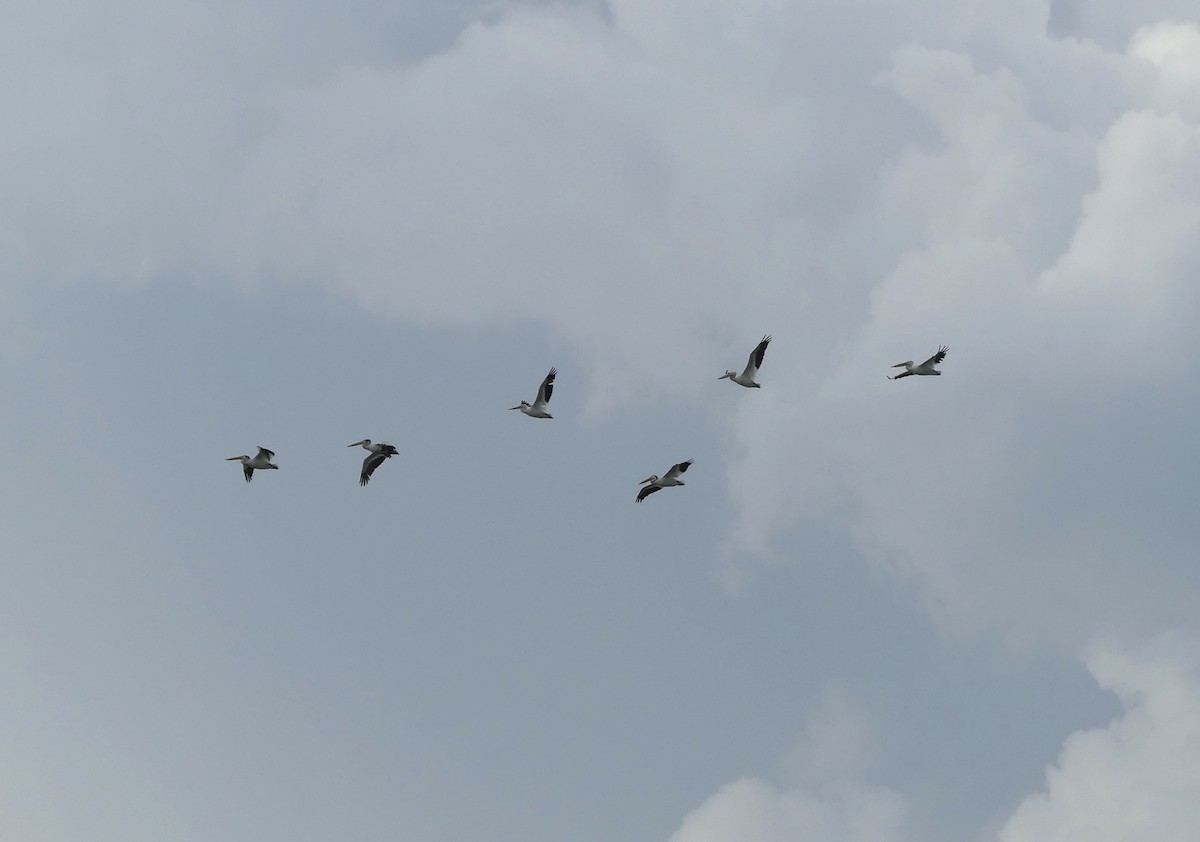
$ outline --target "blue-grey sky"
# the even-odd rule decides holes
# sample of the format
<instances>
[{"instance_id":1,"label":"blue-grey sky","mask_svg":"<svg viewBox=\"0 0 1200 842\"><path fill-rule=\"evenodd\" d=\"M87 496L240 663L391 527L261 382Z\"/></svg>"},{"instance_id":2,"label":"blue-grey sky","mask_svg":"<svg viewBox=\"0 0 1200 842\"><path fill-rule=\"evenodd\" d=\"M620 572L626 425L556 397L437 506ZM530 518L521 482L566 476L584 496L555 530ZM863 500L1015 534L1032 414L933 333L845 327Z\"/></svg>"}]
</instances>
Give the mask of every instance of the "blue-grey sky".
<instances>
[{"instance_id":1,"label":"blue-grey sky","mask_svg":"<svg viewBox=\"0 0 1200 842\"><path fill-rule=\"evenodd\" d=\"M314 840L775 842L1192 841L1200 832L1200 682L1194 426L1200 320L1200 16L1189 2L809 2L349 3L111 3L106 6L8 2L0 35L0 404L4 557L0 599L0 837L27 840ZM716 380L772 333L758 391ZM949 344L943 377L885 381L891 363L926 356ZM551 364L560 370L548 422L504 411L532 395ZM634 504L638 480L689 457L687 484ZM361 438L392 441L401 451L360 488ZM270 447L280 467L245 484L230 456Z\"/></svg>"}]
</instances>

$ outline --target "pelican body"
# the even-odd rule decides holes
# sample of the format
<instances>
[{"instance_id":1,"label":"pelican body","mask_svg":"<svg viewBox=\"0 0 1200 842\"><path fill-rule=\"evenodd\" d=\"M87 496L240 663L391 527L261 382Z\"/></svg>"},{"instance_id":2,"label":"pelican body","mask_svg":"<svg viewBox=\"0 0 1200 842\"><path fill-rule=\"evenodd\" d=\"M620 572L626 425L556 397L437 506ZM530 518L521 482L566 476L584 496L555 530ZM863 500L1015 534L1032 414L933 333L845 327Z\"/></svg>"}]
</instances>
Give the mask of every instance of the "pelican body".
<instances>
[{"instance_id":1,"label":"pelican body","mask_svg":"<svg viewBox=\"0 0 1200 842\"><path fill-rule=\"evenodd\" d=\"M557 371L553 366L540 385L535 401L531 404L523 400L516 406L508 408L511 410L519 410L528 416L541 419L550 419L554 417L546 411L546 407L552 395Z\"/></svg>"},{"instance_id":2,"label":"pelican body","mask_svg":"<svg viewBox=\"0 0 1200 842\"><path fill-rule=\"evenodd\" d=\"M637 495L636 502L640 503L648 496L664 488L685 485L684 481L679 478L694 461L690 459L674 465L661 478L656 475L652 475L639 483L643 486Z\"/></svg>"},{"instance_id":3,"label":"pelican body","mask_svg":"<svg viewBox=\"0 0 1200 842\"><path fill-rule=\"evenodd\" d=\"M393 446L384 442L372 442L369 438L348 445L348 447L362 447L368 451L368 455L364 458L360 475L360 486L366 486L376 468L389 458L398 454L398 450Z\"/></svg>"},{"instance_id":4,"label":"pelican body","mask_svg":"<svg viewBox=\"0 0 1200 842\"><path fill-rule=\"evenodd\" d=\"M245 480L248 484L252 480L253 470L278 469L277 465L271 463L275 453L259 445L258 452L253 458L248 455L230 457L225 461L241 461Z\"/></svg>"},{"instance_id":5,"label":"pelican body","mask_svg":"<svg viewBox=\"0 0 1200 842\"><path fill-rule=\"evenodd\" d=\"M718 380L727 378L739 385L749 388L761 388L760 384L755 381L757 373L762 364L767 347L771 340L771 336L767 335L759 343L749 356L747 364L742 373L738 374L731 370L727 370Z\"/></svg>"},{"instance_id":6,"label":"pelican body","mask_svg":"<svg viewBox=\"0 0 1200 842\"><path fill-rule=\"evenodd\" d=\"M945 346L939 346L938 352L916 367L911 360L899 363L891 367L897 368L904 367L906 371L897 375L888 377L891 381L914 375L925 376L939 376L943 373L934 368L943 361L949 349Z\"/></svg>"}]
</instances>

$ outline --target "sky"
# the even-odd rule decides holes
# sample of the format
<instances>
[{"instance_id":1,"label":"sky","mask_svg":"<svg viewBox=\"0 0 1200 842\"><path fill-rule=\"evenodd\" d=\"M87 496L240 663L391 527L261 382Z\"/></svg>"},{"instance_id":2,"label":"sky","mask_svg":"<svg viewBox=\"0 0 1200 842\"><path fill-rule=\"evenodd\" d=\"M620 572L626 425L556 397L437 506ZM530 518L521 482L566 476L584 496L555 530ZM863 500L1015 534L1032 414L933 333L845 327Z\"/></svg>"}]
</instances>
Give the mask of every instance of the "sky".
<instances>
[{"instance_id":1,"label":"sky","mask_svg":"<svg viewBox=\"0 0 1200 842\"><path fill-rule=\"evenodd\" d=\"M0 443L0 838L176 842L291 840L779 842L1190 842L1200 836L1200 577L1194 420L1200 410L1200 15L1193 0L915 0L474 2L236 3L4 2L0 42ZM559 371L548 422L511 412L553 364ZM685 484L636 504L637 480L691 457ZM757 391L717 380L772 334ZM885 380L895 362L922 359L949 345L942 377ZM360 488L361 438L392 442L401 451ZM280 467L245 484L230 455L271 448Z\"/></svg>"}]
</instances>

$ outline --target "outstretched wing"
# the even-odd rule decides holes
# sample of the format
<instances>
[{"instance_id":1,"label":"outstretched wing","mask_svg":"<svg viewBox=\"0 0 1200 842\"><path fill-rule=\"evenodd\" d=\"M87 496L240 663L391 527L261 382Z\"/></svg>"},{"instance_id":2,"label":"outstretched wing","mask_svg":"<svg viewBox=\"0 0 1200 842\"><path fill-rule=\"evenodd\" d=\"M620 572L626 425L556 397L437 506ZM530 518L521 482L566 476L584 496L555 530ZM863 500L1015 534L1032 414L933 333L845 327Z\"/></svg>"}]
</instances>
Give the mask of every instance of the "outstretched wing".
<instances>
[{"instance_id":1,"label":"outstretched wing","mask_svg":"<svg viewBox=\"0 0 1200 842\"><path fill-rule=\"evenodd\" d=\"M941 363L944 359L949 349L945 346L939 346L938 352L921 364L921 368L928 368Z\"/></svg>"},{"instance_id":2,"label":"outstretched wing","mask_svg":"<svg viewBox=\"0 0 1200 842\"><path fill-rule=\"evenodd\" d=\"M692 464L694 460L690 460L673 465L670 470L666 473L664 479L672 479L676 478L681 474L687 471L688 467Z\"/></svg>"},{"instance_id":3,"label":"outstretched wing","mask_svg":"<svg viewBox=\"0 0 1200 842\"><path fill-rule=\"evenodd\" d=\"M387 456L398 455L398 450L393 445L383 442L378 442L378 446L382 449L379 451Z\"/></svg>"},{"instance_id":4,"label":"outstretched wing","mask_svg":"<svg viewBox=\"0 0 1200 842\"><path fill-rule=\"evenodd\" d=\"M245 480L248 484L252 480L252 476L255 468L249 467L248 463L243 463L243 471Z\"/></svg>"},{"instance_id":5,"label":"outstretched wing","mask_svg":"<svg viewBox=\"0 0 1200 842\"><path fill-rule=\"evenodd\" d=\"M360 477L360 486L367 486L371 476L377 467L389 458L393 454L380 452L369 454L363 461Z\"/></svg>"},{"instance_id":6,"label":"outstretched wing","mask_svg":"<svg viewBox=\"0 0 1200 842\"><path fill-rule=\"evenodd\" d=\"M275 455L274 452L260 446L259 445L258 451L257 458L264 458L268 461L274 458Z\"/></svg>"},{"instance_id":7,"label":"outstretched wing","mask_svg":"<svg viewBox=\"0 0 1200 842\"><path fill-rule=\"evenodd\" d=\"M661 487L657 485L647 485L640 489L636 499L636 502L640 503L649 495L661 490Z\"/></svg>"},{"instance_id":8,"label":"outstretched wing","mask_svg":"<svg viewBox=\"0 0 1200 842\"><path fill-rule=\"evenodd\" d=\"M767 335L759 343L749 356L747 365L743 374L752 378L757 371L762 365L766 350L771 340L771 336Z\"/></svg>"},{"instance_id":9,"label":"outstretched wing","mask_svg":"<svg viewBox=\"0 0 1200 842\"><path fill-rule=\"evenodd\" d=\"M540 407L544 407L551 398L553 391L557 371L556 367L552 367L548 374L542 382L537 394L534 405Z\"/></svg>"}]
</instances>

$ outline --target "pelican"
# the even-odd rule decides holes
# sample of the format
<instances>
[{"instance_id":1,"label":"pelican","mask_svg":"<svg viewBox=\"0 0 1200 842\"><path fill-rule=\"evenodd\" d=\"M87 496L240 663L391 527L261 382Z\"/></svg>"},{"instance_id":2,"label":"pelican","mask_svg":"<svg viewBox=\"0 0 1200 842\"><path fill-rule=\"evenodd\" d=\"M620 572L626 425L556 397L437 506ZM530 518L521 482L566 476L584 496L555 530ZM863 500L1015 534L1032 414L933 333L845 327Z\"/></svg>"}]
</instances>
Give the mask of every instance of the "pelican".
<instances>
[{"instance_id":1,"label":"pelican","mask_svg":"<svg viewBox=\"0 0 1200 842\"><path fill-rule=\"evenodd\" d=\"M556 368L552 367L539 388L536 399L532 405L523 400L518 406L508 408L512 410L519 410L531 417L551 420L553 416L546 412L546 406L552 395L555 379L557 372Z\"/></svg>"},{"instance_id":2,"label":"pelican","mask_svg":"<svg viewBox=\"0 0 1200 842\"><path fill-rule=\"evenodd\" d=\"M376 468L390 457L399 453L394 446L384 442L373 442L368 438L348 445L348 447L355 447L360 446L369 451L368 456L364 458L360 475L360 486L366 486Z\"/></svg>"},{"instance_id":3,"label":"pelican","mask_svg":"<svg viewBox=\"0 0 1200 842\"><path fill-rule=\"evenodd\" d=\"M277 465L270 463L275 456L274 452L260 446L257 454L252 458L246 454L229 458L225 461L241 461L243 465L243 471L246 483L251 482L254 469L278 469Z\"/></svg>"},{"instance_id":4,"label":"pelican","mask_svg":"<svg viewBox=\"0 0 1200 842\"><path fill-rule=\"evenodd\" d=\"M641 502L648 496L666 487L681 486L686 485L678 477L687 470L694 460L690 460L673 465L661 479L656 475L652 475L639 483L644 486L637 495L636 502Z\"/></svg>"},{"instance_id":5,"label":"pelican","mask_svg":"<svg viewBox=\"0 0 1200 842\"><path fill-rule=\"evenodd\" d=\"M888 376L889 380L897 380L911 375L934 376L939 376L943 373L933 368L943 361L949 349L945 346L939 346L938 352L918 366L914 366L911 360L899 363L893 366L894 368L905 367L906 371L895 376Z\"/></svg>"},{"instance_id":6,"label":"pelican","mask_svg":"<svg viewBox=\"0 0 1200 842\"><path fill-rule=\"evenodd\" d=\"M771 340L771 336L766 335L751 353L744 371L739 375L730 370L717 379L729 378L733 382L744 387L753 388L760 388L760 384L753 380L762 364L766 349Z\"/></svg>"}]
</instances>

